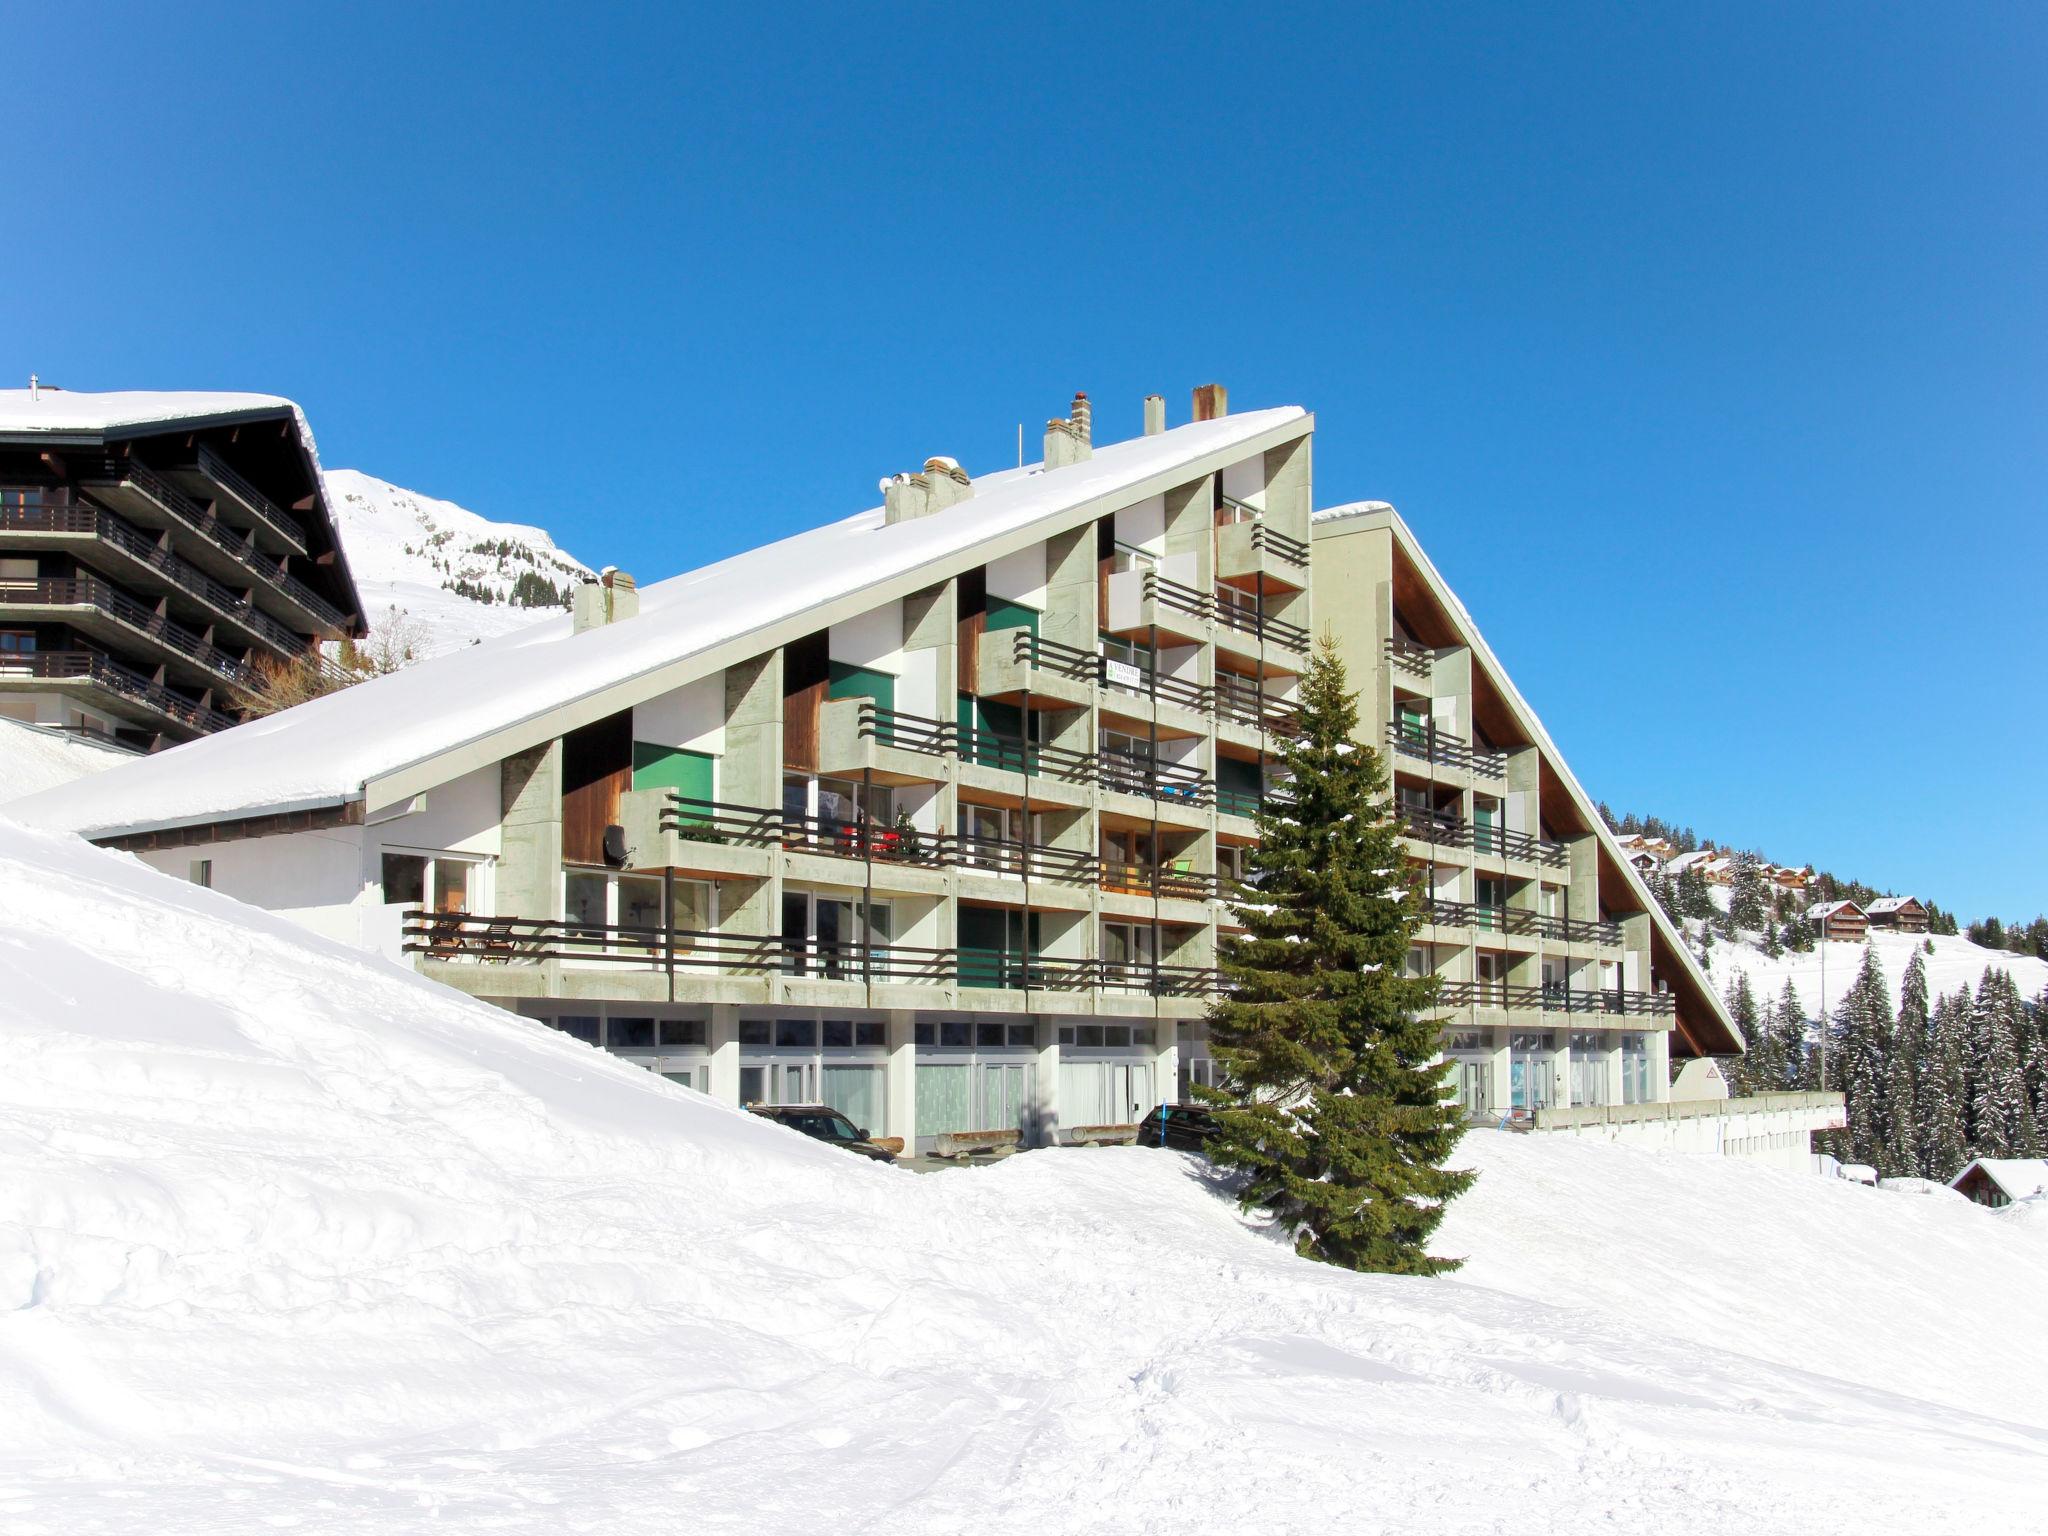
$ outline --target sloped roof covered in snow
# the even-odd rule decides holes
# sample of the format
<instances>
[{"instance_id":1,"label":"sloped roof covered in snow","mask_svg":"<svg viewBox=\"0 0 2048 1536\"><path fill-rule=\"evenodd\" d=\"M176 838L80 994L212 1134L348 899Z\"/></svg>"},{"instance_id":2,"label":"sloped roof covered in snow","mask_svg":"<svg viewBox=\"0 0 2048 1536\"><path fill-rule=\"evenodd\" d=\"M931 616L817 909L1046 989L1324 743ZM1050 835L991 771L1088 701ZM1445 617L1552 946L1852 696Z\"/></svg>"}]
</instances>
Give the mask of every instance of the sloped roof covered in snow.
<instances>
[{"instance_id":1,"label":"sloped roof covered in snow","mask_svg":"<svg viewBox=\"0 0 2048 1536\"><path fill-rule=\"evenodd\" d=\"M0 389L0 436L21 437L63 436L85 438L133 435L177 425L215 424L288 412L298 416L298 406L283 397L255 393L160 391L81 392L43 385L36 389Z\"/></svg>"},{"instance_id":2,"label":"sloped roof covered in snow","mask_svg":"<svg viewBox=\"0 0 2048 1536\"><path fill-rule=\"evenodd\" d=\"M639 616L575 634L567 616L534 625L9 806L18 819L93 836L111 836L369 799L372 811L438 784L454 773L525 748L820 628L835 602L874 606L1148 496L1313 431L1313 416L1296 406L1190 423L1163 433L1095 447L1092 457L1063 468L1011 470L979 477L970 497L939 513L889 525L879 507L641 588Z\"/></svg>"},{"instance_id":3,"label":"sloped roof covered in snow","mask_svg":"<svg viewBox=\"0 0 2048 1536\"><path fill-rule=\"evenodd\" d=\"M1846 912L1852 912L1862 916L1863 910L1850 900L1835 900L1811 905L1804 915L1809 920L1820 920Z\"/></svg>"},{"instance_id":4,"label":"sloped roof covered in snow","mask_svg":"<svg viewBox=\"0 0 2048 1536\"><path fill-rule=\"evenodd\" d=\"M1893 914L1910 907L1921 907L1920 903L1913 897L1888 896L1872 900L1865 909L1869 914Z\"/></svg>"},{"instance_id":5,"label":"sloped roof covered in snow","mask_svg":"<svg viewBox=\"0 0 2048 1536\"><path fill-rule=\"evenodd\" d=\"M1963 1169L1951 1183L1950 1188L1960 1188L1974 1170L1980 1170L2008 1199L2016 1201L2039 1195L2048 1195L2048 1159L2022 1159L1978 1158Z\"/></svg>"}]
</instances>

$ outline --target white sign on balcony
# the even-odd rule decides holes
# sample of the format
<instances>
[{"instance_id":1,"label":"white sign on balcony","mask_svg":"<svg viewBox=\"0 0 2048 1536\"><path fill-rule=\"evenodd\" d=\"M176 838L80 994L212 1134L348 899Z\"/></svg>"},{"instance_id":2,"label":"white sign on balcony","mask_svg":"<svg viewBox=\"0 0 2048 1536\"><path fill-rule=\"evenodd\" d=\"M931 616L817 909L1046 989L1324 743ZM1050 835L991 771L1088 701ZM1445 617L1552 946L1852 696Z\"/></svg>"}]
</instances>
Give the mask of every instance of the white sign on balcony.
<instances>
[{"instance_id":1,"label":"white sign on balcony","mask_svg":"<svg viewBox=\"0 0 2048 1536\"><path fill-rule=\"evenodd\" d=\"M1104 681L1109 686L1137 691L1143 690L1143 674L1140 668L1130 663L1112 659L1104 659Z\"/></svg>"}]
</instances>

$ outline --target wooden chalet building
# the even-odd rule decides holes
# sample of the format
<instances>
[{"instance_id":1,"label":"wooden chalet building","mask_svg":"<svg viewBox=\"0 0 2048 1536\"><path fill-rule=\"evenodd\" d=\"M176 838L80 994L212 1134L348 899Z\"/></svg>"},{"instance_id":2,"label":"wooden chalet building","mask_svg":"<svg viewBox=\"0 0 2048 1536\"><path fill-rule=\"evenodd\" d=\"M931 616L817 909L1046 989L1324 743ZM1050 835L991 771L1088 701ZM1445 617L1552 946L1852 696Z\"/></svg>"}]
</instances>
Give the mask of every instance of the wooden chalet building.
<instances>
[{"instance_id":1,"label":"wooden chalet building","mask_svg":"<svg viewBox=\"0 0 2048 1536\"><path fill-rule=\"evenodd\" d=\"M1889 896L1871 902L1866 909L1868 927L1910 934L1926 934L1929 930L1929 916L1926 907L1913 897Z\"/></svg>"},{"instance_id":2,"label":"wooden chalet building","mask_svg":"<svg viewBox=\"0 0 2048 1536\"><path fill-rule=\"evenodd\" d=\"M1806 919L1825 939L1846 942L1865 942L1868 936L1869 920L1863 909L1853 901L1838 900L1816 904L1806 910Z\"/></svg>"}]
</instances>

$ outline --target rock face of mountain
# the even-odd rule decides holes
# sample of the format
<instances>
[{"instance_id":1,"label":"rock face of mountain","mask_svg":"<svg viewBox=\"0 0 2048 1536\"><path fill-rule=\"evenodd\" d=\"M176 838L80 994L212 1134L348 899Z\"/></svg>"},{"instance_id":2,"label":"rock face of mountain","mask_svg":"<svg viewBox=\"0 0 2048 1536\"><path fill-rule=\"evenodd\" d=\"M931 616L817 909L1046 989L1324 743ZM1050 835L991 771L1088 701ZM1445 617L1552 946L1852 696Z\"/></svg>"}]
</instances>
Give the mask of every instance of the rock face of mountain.
<instances>
[{"instance_id":1,"label":"rock face of mountain","mask_svg":"<svg viewBox=\"0 0 2048 1536\"><path fill-rule=\"evenodd\" d=\"M342 469L324 473L330 506L374 636L399 637L415 657L436 654L529 624L565 608L574 584L592 574L589 568L558 547L545 529L490 520L459 505L410 491L359 471Z\"/></svg>"}]
</instances>

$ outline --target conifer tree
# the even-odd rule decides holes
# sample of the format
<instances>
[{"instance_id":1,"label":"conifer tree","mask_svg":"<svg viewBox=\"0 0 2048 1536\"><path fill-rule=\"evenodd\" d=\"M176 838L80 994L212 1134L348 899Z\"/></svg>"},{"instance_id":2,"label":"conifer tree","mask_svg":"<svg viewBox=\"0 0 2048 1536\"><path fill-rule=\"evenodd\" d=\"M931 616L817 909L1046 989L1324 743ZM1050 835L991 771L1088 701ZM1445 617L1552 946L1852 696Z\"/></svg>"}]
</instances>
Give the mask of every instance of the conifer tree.
<instances>
[{"instance_id":1,"label":"conifer tree","mask_svg":"<svg viewBox=\"0 0 2048 1536\"><path fill-rule=\"evenodd\" d=\"M1759 1011L1747 972L1739 971L1726 993L1726 1005L1743 1044L1743 1054L1729 1066L1730 1091L1734 1097L1774 1091L1771 1066L1772 1040Z\"/></svg>"},{"instance_id":2,"label":"conifer tree","mask_svg":"<svg viewBox=\"0 0 2048 1536\"><path fill-rule=\"evenodd\" d=\"M2036 1154L2035 1126L2025 1086L2017 1027L2019 1010L2018 990L2005 971L1987 971L1980 983L1976 1005L1977 1075L1972 1105L1973 1145L1979 1155L1997 1157L2028 1157Z\"/></svg>"},{"instance_id":3,"label":"conifer tree","mask_svg":"<svg viewBox=\"0 0 2048 1536\"><path fill-rule=\"evenodd\" d=\"M1757 931L1769 928L1769 892L1762 859L1754 851L1737 856L1731 876L1729 916L1731 927L1738 930Z\"/></svg>"},{"instance_id":4,"label":"conifer tree","mask_svg":"<svg viewBox=\"0 0 2048 1536\"><path fill-rule=\"evenodd\" d=\"M1776 1006L1774 1033L1778 1040L1779 1059L1784 1063L1784 1088L1789 1091L1811 1090L1819 1088L1813 1054L1807 1036L1807 1025L1802 1005L1793 984L1788 980Z\"/></svg>"},{"instance_id":5,"label":"conifer tree","mask_svg":"<svg viewBox=\"0 0 2048 1536\"><path fill-rule=\"evenodd\" d=\"M1835 1021L1841 1059L1841 1083L1846 1102L1848 1160L1878 1166L1882 1161L1887 1140L1885 1119L1886 1058L1893 1028L1888 987L1874 952L1867 949L1858 976L1836 1011Z\"/></svg>"},{"instance_id":6,"label":"conifer tree","mask_svg":"<svg viewBox=\"0 0 2048 1536\"><path fill-rule=\"evenodd\" d=\"M1921 1161L1927 1177L1948 1181L1969 1161L1967 1122L1967 1054L1969 1047L1968 1005L1954 997L1944 997L1931 1013L1929 1050L1923 1056L1917 1101L1921 1133Z\"/></svg>"},{"instance_id":7,"label":"conifer tree","mask_svg":"<svg viewBox=\"0 0 2048 1536\"><path fill-rule=\"evenodd\" d=\"M1448 1203L1471 1184L1473 1173L1443 1168L1464 1129L1431 1011L1436 978L1405 975L1404 962L1423 913L1418 878L1405 861L1380 755L1355 741L1358 711L1332 642L1325 637L1302 676L1299 738L1280 750L1287 789L1262 811L1248 894L1238 909L1247 932L1222 946L1225 992L1211 1011L1209 1028L1223 1087L1203 1096L1218 1108L1219 1133L1209 1148L1215 1162L1243 1173L1242 1205L1267 1208L1294 1236L1299 1254L1355 1269L1432 1275L1457 1266L1426 1251Z\"/></svg>"}]
</instances>

